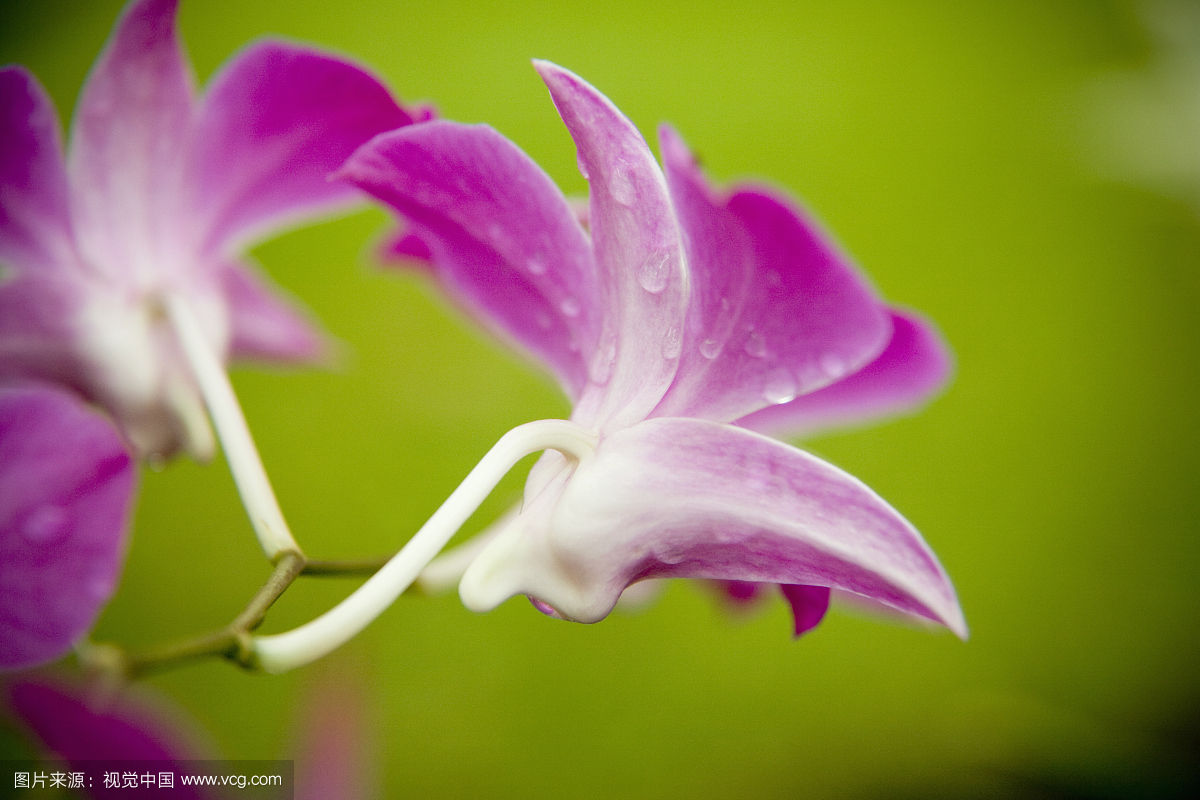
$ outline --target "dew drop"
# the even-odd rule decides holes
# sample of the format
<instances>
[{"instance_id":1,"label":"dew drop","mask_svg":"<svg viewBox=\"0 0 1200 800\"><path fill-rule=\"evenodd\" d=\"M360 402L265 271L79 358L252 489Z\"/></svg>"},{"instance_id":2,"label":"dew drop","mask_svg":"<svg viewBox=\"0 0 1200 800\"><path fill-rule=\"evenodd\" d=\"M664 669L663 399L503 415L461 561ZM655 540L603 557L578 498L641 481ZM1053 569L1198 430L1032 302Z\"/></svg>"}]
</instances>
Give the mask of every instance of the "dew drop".
<instances>
[{"instance_id":1,"label":"dew drop","mask_svg":"<svg viewBox=\"0 0 1200 800\"><path fill-rule=\"evenodd\" d=\"M633 183L627 169L621 166L616 166L612 171L609 182L609 189L614 200L621 205L628 206L632 205L635 199L635 192Z\"/></svg>"},{"instance_id":2,"label":"dew drop","mask_svg":"<svg viewBox=\"0 0 1200 800\"><path fill-rule=\"evenodd\" d=\"M590 174L586 163L581 153L577 153L577 168L585 180L590 180Z\"/></svg>"},{"instance_id":3,"label":"dew drop","mask_svg":"<svg viewBox=\"0 0 1200 800\"><path fill-rule=\"evenodd\" d=\"M544 275L547 271L547 262L538 256L532 256L526 263L527 270L533 275L537 276Z\"/></svg>"},{"instance_id":4,"label":"dew drop","mask_svg":"<svg viewBox=\"0 0 1200 800\"><path fill-rule=\"evenodd\" d=\"M579 316L581 309L578 299L573 297L566 297L561 302L559 307L563 315L569 318L574 318Z\"/></svg>"},{"instance_id":5,"label":"dew drop","mask_svg":"<svg viewBox=\"0 0 1200 800\"><path fill-rule=\"evenodd\" d=\"M662 348L662 352L664 359L673 360L680 356L682 349L682 335L679 326L672 326L667 332L664 338Z\"/></svg>"},{"instance_id":6,"label":"dew drop","mask_svg":"<svg viewBox=\"0 0 1200 800\"><path fill-rule=\"evenodd\" d=\"M834 379L842 377L846 371L846 366L842 359L833 353L828 353L821 356L819 360L821 370L827 378Z\"/></svg>"},{"instance_id":7,"label":"dew drop","mask_svg":"<svg viewBox=\"0 0 1200 800\"><path fill-rule=\"evenodd\" d=\"M744 348L745 352L750 356L756 358L765 358L767 353L765 338L757 331L751 330L745 343Z\"/></svg>"},{"instance_id":8,"label":"dew drop","mask_svg":"<svg viewBox=\"0 0 1200 800\"><path fill-rule=\"evenodd\" d=\"M25 518L21 526L21 535L30 543L41 545L47 545L55 543L63 539L69 531L70 523L69 516L65 509L55 505L45 505L31 511Z\"/></svg>"},{"instance_id":9,"label":"dew drop","mask_svg":"<svg viewBox=\"0 0 1200 800\"><path fill-rule=\"evenodd\" d=\"M85 596L98 601L105 600L112 594L113 586L111 579L102 574L96 574L88 577L84 583L83 588Z\"/></svg>"},{"instance_id":10,"label":"dew drop","mask_svg":"<svg viewBox=\"0 0 1200 800\"><path fill-rule=\"evenodd\" d=\"M705 358L710 359L715 359L720 353L723 348L723 343L711 338L707 338L701 342L699 347L701 355Z\"/></svg>"},{"instance_id":11,"label":"dew drop","mask_svg":"<svg viewBox=\"0 0 1200 800\"><path fill-rule=\"evenodd\" d=\"M637 278L643 289L653 294L661 293L666 287L670 276L671 261L669 252L662 250L656 250L649 253L639 266L637 272Z\"/></svg>"},{"instance_id":12,"label":"dew drop","mask_svg":"<svg viewBox=\"0 0 1200 800\"><path fill-rule=\"evenodd\" d=\"M609 334L603 339L592 358L588 366L589 377L596 385L605 385L611 378L616 358L617 343L615 335Z\"/></svg>"},{"instance_id":13,"label":"dew drop","mask_svg":"<svg viewBox=\"0 0 1200 800\"><path fill-rule=\"evenodd\" d=\"M777 368L768 374L764 385L763 396L766 401L775 404L782 404L794 400L798 392L798 386L795 376L788 370L784 368Z\"/></svg>"}]
</instances>

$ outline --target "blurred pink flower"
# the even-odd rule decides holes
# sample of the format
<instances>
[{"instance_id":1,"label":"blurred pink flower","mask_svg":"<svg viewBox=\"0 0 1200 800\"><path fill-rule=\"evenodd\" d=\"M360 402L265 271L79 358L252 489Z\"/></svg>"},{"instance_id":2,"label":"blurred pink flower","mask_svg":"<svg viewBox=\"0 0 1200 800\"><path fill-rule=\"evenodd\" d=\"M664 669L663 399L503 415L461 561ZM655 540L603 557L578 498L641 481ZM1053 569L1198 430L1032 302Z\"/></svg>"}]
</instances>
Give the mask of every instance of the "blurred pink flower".
<instances>
[{"instance_id":1,"label":"blurred pink flower","mask_svg":"<svg viewBox=\"0 0 1200 800\"><path fill-rule=\"evenodd\" d=\"M280 228L355 200L351 188L328 181L326 175L372 135L429 117L428 110L403 110L375 78L347 61L289 43L266 41L251 45L217 73L204 96L196 99L175 26L176 0L136 0L125 10L84 86L73 121L68 157L64 160L54 108L37 81L21 66L0 69L0 379L31 378L60 382L107 408L139 455L169 456L182 447L204 457L211 448L199 392L165 312L171 301L186 303L218 357L297 361L319 356L323 340L307 321L238 255L245 246Z\"/></svg>"}]
</instances>

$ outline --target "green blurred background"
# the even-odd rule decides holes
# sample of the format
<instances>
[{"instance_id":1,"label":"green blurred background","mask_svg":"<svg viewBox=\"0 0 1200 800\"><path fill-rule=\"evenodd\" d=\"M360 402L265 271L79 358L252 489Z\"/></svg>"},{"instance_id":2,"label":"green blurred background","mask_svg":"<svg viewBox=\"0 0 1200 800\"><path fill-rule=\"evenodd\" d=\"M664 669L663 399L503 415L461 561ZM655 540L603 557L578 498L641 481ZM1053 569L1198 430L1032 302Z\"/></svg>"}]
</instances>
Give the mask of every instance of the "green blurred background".
<instances>
[{"instance_id":1,"label":"green blurred background","mask_svg":"<svg viewBox=\"0 0 1200 800\"><path fill-rule=\"evenodd\" d=\"M248 39L273 32L352 55L372 66L405 101L431 99L451 119L487 121L521 145L571 194L585 191L571 144L528 60L546 57L578 72L611 97L651 139L659 121L672 121L719 180L756 176L794 191L828 224L889 300L924 311L940 324L957 357L957 378L922 415L803 444L864 480L916 522L954 579L973 634L967 643L836 609L815 633L793 642L784 605L773 598L749 615L731 614L700 586L678 583L648 608L586 627L549 620L518 599L483 617L464 611L456 597L405 597L335 658L282 677L251 677L221 663L198 664L148 681L186 709L230 758L275 758L293 753L297 722L322 684L358 685L365 741L380 797L1170 797L1197 791L1200 715L1197 514L1197 308L1200 302L1200 49L1191 3L1031 2L617 3L183 2L180 27L201 81ZM482 336L415 275L380 272L371 250L388 224L373 210L278 237L255 250L266 271L307 304L345 348L337 369L294 373L237 370L233 378L288 517L310 555L335 558L387 553L403 543L505 429L568 409L548 378ZM224 467L180 463L144 476L125 582L100 621L97 637L143 645L229 620L267 574ZM0 60L30 65L66 114L122 3L34 0L0 5ZM297 585L267 623L281 631L330 607L354 582L330 579ZM476 529L520 495L514 475L471 524Z\"/></svg>"}]
</instances>

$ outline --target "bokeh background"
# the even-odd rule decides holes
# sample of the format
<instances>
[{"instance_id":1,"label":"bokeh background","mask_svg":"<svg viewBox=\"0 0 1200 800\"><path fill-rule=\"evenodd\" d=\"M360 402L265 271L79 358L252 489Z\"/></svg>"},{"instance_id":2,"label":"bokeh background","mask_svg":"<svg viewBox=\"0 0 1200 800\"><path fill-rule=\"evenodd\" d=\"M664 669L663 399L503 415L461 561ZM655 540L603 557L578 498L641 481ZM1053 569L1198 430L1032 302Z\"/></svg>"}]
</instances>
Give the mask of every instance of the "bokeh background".
<instances>
[{"instance_id":1,"label":"bokeh background","mask_svg":"<svg viewBox=\"0 0 1200 800\"><path fill-rule=\"evenodd\" d=\"M448 118L489 122L523 147L569 192L584 193L570 141L528 59L547 58L575 70L609 95L651 138L659 121L672 121L719 180L758 177L797 193L829 226L889 300L924 311L940 324L957 357L957 378L922 415L802 444L874 486L922 529L956 583L973 634L967 643L836 608L814 634L793 642L786 610L774 597L749 614L733 614L700 586L678 583L647 608L586 627L547 619L518 599L483 617L464 611L456 597L405 597L336 657L283 677L248 676L223 663L202 663L150 679L230 758L282 758L294 752L297 722L323 684L358 687L345 713L359 722L378 797L1184 797L1197 790L1200 715L1197 512L1197 311L1200 295L1200 18L1189 4L1046 0L1022 2L627 2L485 3L184 0L180 27L201 81L247 40L270 33L315 43L366 61L406 101L431 99ZM235 371L234 380L288 517L311 556L346 557L387 553L402 545L502 432L523 421L568 413L547 377L487 339L416 275L380 271L373 253L388 220L370 210L266 242L254 252L269 274L307 304L344 347L334 370L294 372ZM99 623L97 637L137 645L211 628L233 617L267 573L222 463L145 472L125 581ZM81 83L122 4L113 0L6 0L0 7L0 61L30 65L68 117ZM265 627L283 631L334 604L355 582L334 578L297 585ZM519 497L520 476L511 478L470 525L476 529ZM29 749L10 724L0 740L13 753Z\"/></svg>"}]
</instances>

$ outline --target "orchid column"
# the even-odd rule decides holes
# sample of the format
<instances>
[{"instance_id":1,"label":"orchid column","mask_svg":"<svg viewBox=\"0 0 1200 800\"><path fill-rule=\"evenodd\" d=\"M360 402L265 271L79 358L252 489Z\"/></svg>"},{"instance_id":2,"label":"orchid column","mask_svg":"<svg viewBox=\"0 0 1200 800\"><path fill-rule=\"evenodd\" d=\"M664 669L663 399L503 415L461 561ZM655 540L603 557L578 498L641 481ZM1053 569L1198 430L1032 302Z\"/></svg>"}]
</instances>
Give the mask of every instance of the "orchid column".
<instances>
[{"instance_id":1,"label":"orchid column","mask_svg":"<svg viewBox=\"0 0 1200 800\"><path fill-rule=\"evenodd\" d=\"M294 44L266 41L250 46L221 69L202 98L197 98L176 30L176 0L137 0L126 9L85 84L73 120L68 154L64 159L54 108L35 79L20 66L0 69L0 380L52 383L106 409L134 454L154 462L185 452L203 461L214 454L213 423L263 551L273 561L300 554L272 492L224 369L230 359L250 359L290 363L320 359L324 342L308 321L238 254L274 229L353 203L352 188L328 181L328 173L371 136L429 117L428 111L402 109L376 79L354 64ZM18 535L13 521L2 521L6 538ZM51 580L50 573L33 571L25 581ZM107 597L106 593L91 602L92 616ZM119 525L108 534L115 541L123 534ZM6 424L5 437L22 434Z\"/></svg>"}]
</instances>

